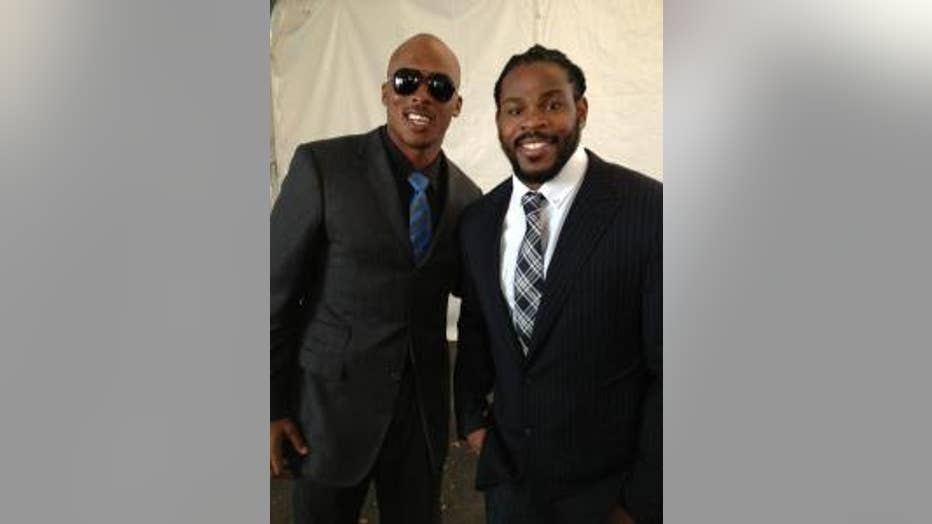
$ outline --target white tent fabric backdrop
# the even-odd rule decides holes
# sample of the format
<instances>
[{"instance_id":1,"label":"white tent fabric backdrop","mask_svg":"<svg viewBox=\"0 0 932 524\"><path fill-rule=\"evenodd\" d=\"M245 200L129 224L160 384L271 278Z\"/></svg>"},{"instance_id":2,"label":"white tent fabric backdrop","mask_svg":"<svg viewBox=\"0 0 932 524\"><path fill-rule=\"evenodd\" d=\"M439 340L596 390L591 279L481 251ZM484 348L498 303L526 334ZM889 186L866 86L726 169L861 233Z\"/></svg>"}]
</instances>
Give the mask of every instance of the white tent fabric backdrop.
<instances>
[{"instance_id":1,"label":"white tent fabric backdrop","mask_svg":"<svg viewBox=\"0 0 932 524\"><path fill-rule=\"evenodd\" d=\"M462 70L460 93L464 100L462 114L450 125L444 145L444 152L486 192L511 175L510 167L499 146L494 118L495 107L492 95L494 83L508 58L537 43L562 50L585 71L588 86L589 116L581 143L607 159L662 180L662 74L663 34L662 0L278 0L271 18L272 161L279 167L272 175L273 196L279 177L284 177L296 146L307 141L366 131L386 121L378 90L385 79L388 56L405 38L420 32L431 32L445 41L458 56ZM459 313L455 305L451 309L451 320Z\"/></svg>"}]
</instances>

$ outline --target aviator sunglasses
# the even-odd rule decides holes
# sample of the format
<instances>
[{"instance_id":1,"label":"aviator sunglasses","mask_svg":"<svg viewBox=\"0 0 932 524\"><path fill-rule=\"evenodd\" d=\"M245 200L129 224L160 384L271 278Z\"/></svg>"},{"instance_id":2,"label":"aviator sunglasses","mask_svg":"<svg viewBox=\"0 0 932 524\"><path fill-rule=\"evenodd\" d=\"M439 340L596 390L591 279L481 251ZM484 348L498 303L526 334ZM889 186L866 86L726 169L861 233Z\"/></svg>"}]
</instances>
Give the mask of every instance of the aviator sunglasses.
<instances>
[{"instance_id":1,"label":"aviator sunglasses","mask_svg":"<svg viewBox=\"0 0 932 524\"><path fill-rule=\"evenodd\" d=\"M449 76L439 73L432 73L425 76L419 70L408 68L400 68L393 73L392 78L392 85L395 92L400 95L405 96L414 93L422 82L426 82L428 92L431 97L442 103L448 102L453 96L456 90L452 80Z\"/></svg>"}]
</instances>

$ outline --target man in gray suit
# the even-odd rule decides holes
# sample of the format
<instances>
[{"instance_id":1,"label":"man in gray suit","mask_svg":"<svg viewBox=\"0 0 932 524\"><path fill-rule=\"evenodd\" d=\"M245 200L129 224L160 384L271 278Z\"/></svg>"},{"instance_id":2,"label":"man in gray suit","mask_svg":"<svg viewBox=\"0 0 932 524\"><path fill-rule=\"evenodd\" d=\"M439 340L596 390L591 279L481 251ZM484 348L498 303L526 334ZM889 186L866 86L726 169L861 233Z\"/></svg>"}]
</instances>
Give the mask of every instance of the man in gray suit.
<instances>
[{"instance_id":1,"label":"man in gray suit","mask_svg":"<svg viewBox=\"0 0 932 524\"><path fill-rule=\"evenodd\" d=\"M380 94L388 116L386 125L365 133L299 145L271 215L271 435L270 466L273 477L295 476L295 523L355 524L370 481L376 484L381 523L439 523L440 478L446 451L449 417L449 358L445 329L448 295L458 287L459 257L455 234L460 211L481 192L442 152L441 143L452 118L458 115L463 102L457 91L461 74L457 58L445 44L433 35L419 34L403 42L391 56Z\"/></svg>"}]
</instances>

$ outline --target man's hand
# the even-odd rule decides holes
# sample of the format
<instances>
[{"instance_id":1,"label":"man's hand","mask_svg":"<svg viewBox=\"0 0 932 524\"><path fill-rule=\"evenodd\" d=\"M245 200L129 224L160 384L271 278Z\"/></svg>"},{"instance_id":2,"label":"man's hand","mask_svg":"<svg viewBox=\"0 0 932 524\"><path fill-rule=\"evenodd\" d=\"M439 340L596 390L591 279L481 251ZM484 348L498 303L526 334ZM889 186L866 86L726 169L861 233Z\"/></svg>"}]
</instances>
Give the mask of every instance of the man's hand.
<instances>
[{"instance_id":1,"label":"man's hand","mask_svg":"<svg viewBox=\"0 0 932 524\"><path fill-rule=\"evenodd\" d=\"M635 522L629 513L620 507L619 506L615 506L612 511L606 524L635 524Z\"/></svg>"},{"instance_id":2,"label":"man's hand","mask_svg":"<svg viewBox=\"0 0 932 524\"><path fill-rule=\"evenodd\" d=\"M466 438L468 444L472 451L478 455L481 451L483 447L486 436L486 428L480 428L468 434Z\"/></svg>"},{"instance_id":3,"label":"man's hand","mask_svg":"<svg viewBox=\"0 0 932 524\"><path fill-rule=\"evenodd\" d=\"M291 446L301 455L307 455L309 450L299 429L290 418L283 418L271 421L270 456L270 466L272 478L287 478L292 477L292 473L289 469L283 457L282 450L283 441L287 438Z\"/></svg>"}]
</instances>

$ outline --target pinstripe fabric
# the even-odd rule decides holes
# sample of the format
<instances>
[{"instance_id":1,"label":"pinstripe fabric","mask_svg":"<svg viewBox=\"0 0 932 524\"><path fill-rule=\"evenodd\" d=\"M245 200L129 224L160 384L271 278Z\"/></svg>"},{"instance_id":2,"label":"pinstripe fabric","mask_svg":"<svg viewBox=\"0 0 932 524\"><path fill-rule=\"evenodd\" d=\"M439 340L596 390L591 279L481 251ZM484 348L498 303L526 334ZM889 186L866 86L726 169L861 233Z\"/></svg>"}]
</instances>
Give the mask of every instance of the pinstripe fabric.
<instances>
[{"instance_id":1,"label":"pinstripe fabric","mask_svg":"<svg viewBox=\"0 0 932 524\"><path fill-rule=\"evenodd\" d=\"M519 249L516 267L514 285L515 306L513 316L514 325L525 356L527 355L536 315L543 291L544 283L544 271L542 238L544 229L542 210L547 201L542 194L535 192L527 192L522 198L522 204L526 217L526 227L525 234Z\"/></svg>"},{"instance_id":2,"label":"pinstripe fabric","mask_svg":"<svg viewBox=\"0 0 932 524\"><path fill-rule=\"evenodd\" d=\"M509 483L526 486L546 503L589 491L600 482L618 482L616 503L628 510L638 524L662 523L662 418L662 184L588 152L590 164L562 229L547 271L527 356L523 358L512 318L501 292L500 265L500 235L490 234L500 228L514 189L509 179L463 212L460 234L464 281L455 377L457 430L462 437L483 426L489 430L476 472L476 484L482 489ZM586 522L577 513L561 522Z\"/></svg>"},{"instance_id":3,"label":"pinstripe fabric","mask_svg":"<svg viewBox=\"0 0 932 524\"><path fill-rule=\"evenodd\" d=\"M429 204L426 192L429 182L428 178L420 172L413 172L407 180L414 190L411 197L409 211L409 234L415 263L420 264L429 247L432 231L432 223Z\"/></svg>"}]
</instances>

